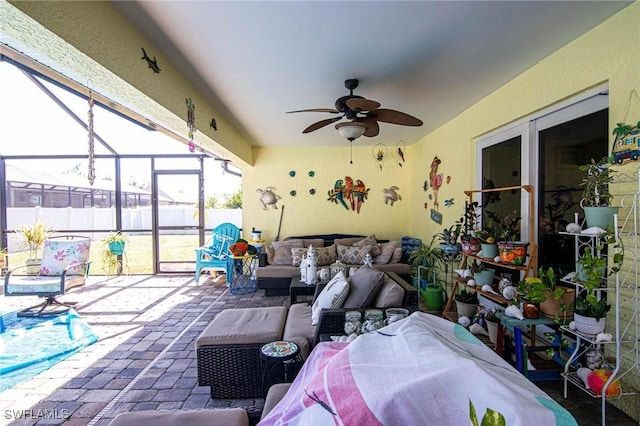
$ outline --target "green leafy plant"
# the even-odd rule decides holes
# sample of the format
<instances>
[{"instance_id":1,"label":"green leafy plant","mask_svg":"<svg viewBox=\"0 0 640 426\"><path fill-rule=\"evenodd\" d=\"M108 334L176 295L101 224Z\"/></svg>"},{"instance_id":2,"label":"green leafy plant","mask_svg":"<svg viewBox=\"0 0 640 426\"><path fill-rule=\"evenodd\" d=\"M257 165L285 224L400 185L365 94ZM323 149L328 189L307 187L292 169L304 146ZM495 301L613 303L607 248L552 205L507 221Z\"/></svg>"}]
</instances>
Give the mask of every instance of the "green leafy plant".
<instances>
[{"instance_id":1,"label":"green leafy plant","mask_svg":"<svg viewBox=\"0 0 640 426\"><path fill-rule=\"evenodd\" d=\"M531 303L536 304L536 305L545 301L547 297L546 293L547 287L540 278L529 277L522 281L519 281L516 285L516 289L519 295L520 295L526 299Z\"/></svg>"},{"instance_id":2,"label":"green leafy plant","mask_svg":"<svg viewBox=\"0 0 640 426\"><path fill-rule=\"evenodd\" d=\"M580 185L583 189L582 200L582 207L589 207L610 206L613 196L609 191L609 185L613 180L613 173L616 171L611 168L606 156L596 162L593 158L589 164L579 166L579 170L586 172Z\"/></svg>"},{"instance_id":3,"label":"green leafy plant","mask_svg":"<svg viewBox=\"0 0 640 426\"><path fill-rule=\"evenodd\" d=\"M454 245L458 243L458 239L460 235L461 229L463 224L459 222L454 223L456 224L450 226L448 229L444 229L441 233L437 234L437 237L439 237L443 244Z\"/></svg>"},{"instance_id":4,"label":"green leafy plant","mask_svg":"<svg viewBox=\"0 0 640 426\"><path fill-rule=\"evenodd\" d=\"M435 243L436 236L434 236L428 245L423 243L420 246L412 250L409 254L409 262L413 265L415 270L419 266L430 268L436 268L441 265L442 265L446 257L444 251L438 246Z\"/></svg>"},{"instance_id":5,"label":"green leafy plant","mask_svg":"<svg viewBox=\"0 0 640 426\"><path fill-rule=\"evenodd\" d=\"M113 242L117 243L122 242L126 242L127 238L125 234L120 231L114 231L110 233L103 239L103 243L108 245L108 244Z\"/></svg>"},{"instance_id":6,"label":"green leafy plant","mask_svg":"<svg viewBox=\"0 0 640 426\"><path fill-rule=\"evenodd\" d=\"M479 303L478 297L476 292L467 290L463 288L459 293L455 295L455 300L462 303L476 304Z\"/></svg>"},{"instance_id":7,"label":"green leafy plant","mask_svg":"<svg viewBox=\"0 0 640 426\"><path fill-rule=\"evenodd\" d=\"M23 240L20 248L29 248L29 259L38 259L38 252L44 243L44 242L52 233L52 228L44 223L37 221L29 225L23 225L18 232Z\"/></svg>"},{"instance_id":8,"label":"green leafy plant","mask_svg":"<svg viewBox=\"0 0 640 426\"><path fill-rule=\"evenodd\" d=\"M607 303L606 299L596 299L594 294L589 294L585 297L580 297L576 298L575 312L580 315L593 318L597 320L604 318L611 308L611 304ZM593 295L593 298L588 297Z\"/></svg>"}]
</instances>

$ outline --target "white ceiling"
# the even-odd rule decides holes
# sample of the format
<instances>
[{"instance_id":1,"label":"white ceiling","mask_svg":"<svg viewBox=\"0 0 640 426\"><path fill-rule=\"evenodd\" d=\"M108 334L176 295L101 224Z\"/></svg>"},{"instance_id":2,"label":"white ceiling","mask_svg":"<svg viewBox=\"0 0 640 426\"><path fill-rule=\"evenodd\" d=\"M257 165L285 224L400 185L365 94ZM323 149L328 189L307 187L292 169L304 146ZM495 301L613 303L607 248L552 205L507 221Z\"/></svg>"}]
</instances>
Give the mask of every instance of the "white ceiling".
<instances>
[{"instance_id":1,"label":"white ceiling","mask_svg":"<svg viewBox=\"0 0 640 426\"><path fill-rule=\"evenodd\" d=\"M113 4L143 32L254 145L265 146L342 145L346 142L331 125L306 135L301 133L309 124L334 115L313 112L289 114L285 111L312 108L333 108L336 98L348 94L343 81L348 78L360 78L360 86L354 93L381 102L383 108L400 110L424 120L423 127L407 127L381 123L379 137L358 139L357 143L373 145L379 142L393 144L402 139L408 144L413 143L555 51L591 29L631 3L626 1L229 1L117 1Z\"/></svg>"}]
</instances>

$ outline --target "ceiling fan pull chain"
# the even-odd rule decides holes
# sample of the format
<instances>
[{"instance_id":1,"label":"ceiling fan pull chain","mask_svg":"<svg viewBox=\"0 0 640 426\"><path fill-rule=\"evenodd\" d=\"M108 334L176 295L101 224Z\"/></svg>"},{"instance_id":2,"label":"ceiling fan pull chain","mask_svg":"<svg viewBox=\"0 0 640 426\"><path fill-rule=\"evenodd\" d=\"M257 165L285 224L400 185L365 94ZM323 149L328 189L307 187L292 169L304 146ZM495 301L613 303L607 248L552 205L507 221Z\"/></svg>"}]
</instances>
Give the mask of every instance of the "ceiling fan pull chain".
<instances>
[{"instance_id":1,"label":"ceiling fan pull chain","mask_svg":"<svg viewBox=\"0 0 640 426\"><path fill-rule=\"evenodd\" d=\"M352 157L352 145L353 141L350 140L349 142L350 144L350 164L353 164Z\"/></svg>"}]
</instances>

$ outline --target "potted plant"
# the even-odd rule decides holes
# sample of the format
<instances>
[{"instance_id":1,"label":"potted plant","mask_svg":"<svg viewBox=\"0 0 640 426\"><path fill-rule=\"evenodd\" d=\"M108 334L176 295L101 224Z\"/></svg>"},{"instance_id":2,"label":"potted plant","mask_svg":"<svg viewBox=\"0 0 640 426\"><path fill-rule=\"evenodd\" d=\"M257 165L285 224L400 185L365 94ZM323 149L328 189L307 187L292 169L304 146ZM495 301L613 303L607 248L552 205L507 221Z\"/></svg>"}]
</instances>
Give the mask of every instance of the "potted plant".
<instances>
[{"instance_id":1,"label":"potted plant","mask_svg":"<svg viewBox=\"0 0 640 426\"><path fill-rule=\"evenodd\" d=\"M462 235L460 236L460 240L462 248L462 253L470 255L474 255L480 251L480 242L474 233L479 221L480 217L477 211L479 206L477 201L470 203L469 201L465 201L464 206L464 213L460 220L462 223Z\"/></svg>"},{"instance_id":2,"label":"potted plant","mask_svg":"<svg viewBox=\"0 0 640 426\"><path fill-rule=\"evenodd\" d=\"M574 318L576 330L589 335L596 335L605 330L606 315L611 307L601 293L606 275L606 259L592 253L591 247L586 247L583 254L578 260L580 272L578 279L582 288L580 294L576 297ZM610 274L614 274L620 271L624 258L624 247L621 240L617 239L610 231L600 237L600 244L595 250L599 253L603 253L605 247L612 249L613 255L609 258L613 261L610 268Z\"/></svg>"},{"instance_id":3,"label":"potted plant","mask_svg":"<svg viewBox=\"0 0 640 426\"><path fill-rule=\"evenodd\" d=\"M39 221L35 221L33 224L27 225L23 225L18 232L22 239L22 243L19 248L29 248L29 256L25 263L26 273L30 275L37 275L40 269L41 259L38 252L42 247L45 241L51 234L51 227Z\"/></svg>"},{"instance_id":4,"label":"potted plant","mask_svg":"<svg viewBox=\"0 0 640 426\"><path fill-rule=\"evenodd\" d=\"M116 256L121 256L124 252L126 240L126 235L119 231L115 231L110 233L104 238L103 243L107 246L110 253Z\"/></svg>"},{"instance_id":5,"label":"potted plant","mask_svg":"<svg viewBox=\"0 0 640 426\"><path fill-rule=\"evenodd\" d=\"M483 263L476 263L474 262L471 266L471 272L473 273L473 277L476 286L481 287L485 285L494 285L495 269L489 268Z\"/></svg>"},{"instance_id":6,"label":"potted plant","mask_svg":"<svg viewBox=\"0 0 640 426\"><path fill-rule=\"evenodd\" d=\"M411 274L413 278L417 280L418 274L418 267L426 268L431 272L427 274L432 276L431 280L434 282L438 282L438 268L445 260L446 256L443 250L435 244L436 235L428 244L421 243L421 245L410 251L408 260L412 266L412 270ZM423 282L417 283L421 288L425 288L430 278L425 278Z\"/></svg>"},{"instance_id":7,"label":"potted plant","mask_svg":"<svg viewBox=\"0 0 640 426\"><path fill-rule=\"evenodd\" d=\"M522 310L525 318L536 319L539 317L539 307L540 303L544 302L547 297L545 293L547 289L545 285L540 278L534 277L528 277L524 280L519 282L516 286L517 291L524 300L522 300Z\"/></svg>"},{"instance_id":8,"label":"potted plant","mask_svg":"<svg viewBox=\"0 0 640 426\"><path fill-rule=\"evenodd\" d=\"M467 290L463 288L459 293L455 295L456 306L459 317L464 316L471 318L476 314L477 307L479 303L478 297L476 292Z\"/></svg>"},{"instance_id":9,"label":"potted plant","mask_svg":"<svg viewBox=\"0 0 640 426\"><path fill-rule=\"evenodd\" d=\"M444 229L441 233L437 234L441 241L439 245L446 255L450 257L455 257L462 250L462 245L458 243L458 239L460 235L461 229L463 224L461 222L457 222L451 226L447 229Z\"/></svg>"},{"instance_id":10,"label":"potted plant","mask_svg":"<svg viewBox=\"0 0 640 426\"><path fill-rule=\"evenodd\" d=\"M489 336L490 341L495 344L497 340L498 330L498 326L500 322L496 314L495 308L481 307L481 313L486 323L487 329Z\"/></svg>"},{"instance_id":11,"label":"potted plant","mask_svg":"<svg viewBox=\"0 0 640 426\"><path fill-rule=\"evenodd\" d=\"M543 316L547 318L554 319L557 323L565 324L573 318L573 312L575 301L575 289L558 285L559 280L554 271L551 267L545 270L544 267L539 267L538 276L544 286L544 293L546 297L544 301L540 302L539 309Z\"/></svg>"},{"instance_id":12,"label":"potted plant","mask_svg":"<svg viewBox=\"0 0 640 426\"><path fill-rule=\"evenodd\" d=\"M609 185L613 180L613 174L615 170L611 169L607 156L596 162L593 158L589 164L578 166L585 174L580 185L583 189L581 204L585 214L585 219L588 227L592 227L596 226L606 230L609 227L613 226L613 217L618 211L618 207L610 206L613 198L609 190Z\"/></svg>"}]
</instances>

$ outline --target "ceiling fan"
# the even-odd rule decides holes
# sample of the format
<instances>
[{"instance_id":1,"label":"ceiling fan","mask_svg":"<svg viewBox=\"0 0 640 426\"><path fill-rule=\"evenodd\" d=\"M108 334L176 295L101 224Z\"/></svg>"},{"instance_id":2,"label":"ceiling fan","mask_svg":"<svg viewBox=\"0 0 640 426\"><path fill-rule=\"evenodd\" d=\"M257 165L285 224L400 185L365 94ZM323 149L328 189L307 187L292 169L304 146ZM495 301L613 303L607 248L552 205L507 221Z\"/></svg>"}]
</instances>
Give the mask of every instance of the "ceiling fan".
<instances>
[{"instance_id":1,"label":"ceiling fan","mask_svg":"<svg viewBox=\"0 0 640 426\"><path fill-rule=\"evenodd\" d=\"M291 111L286 113L311 112L324 112L341 115L335 117L321 120L312 124L302 131L303 135L311 132L343 119L351 120L347 122L337 123L335 127L343 137L351 141L361 136L374 137L379 134L379 122L408 126L422 126L422 121L408 114L396 110L380 108L381 103L353 94L359 83L358 79L347 79L344 86L350 91L349 95L338 98L335 103L335 109L329 108L319 108Z\"/></svg>"}]
</instances>

